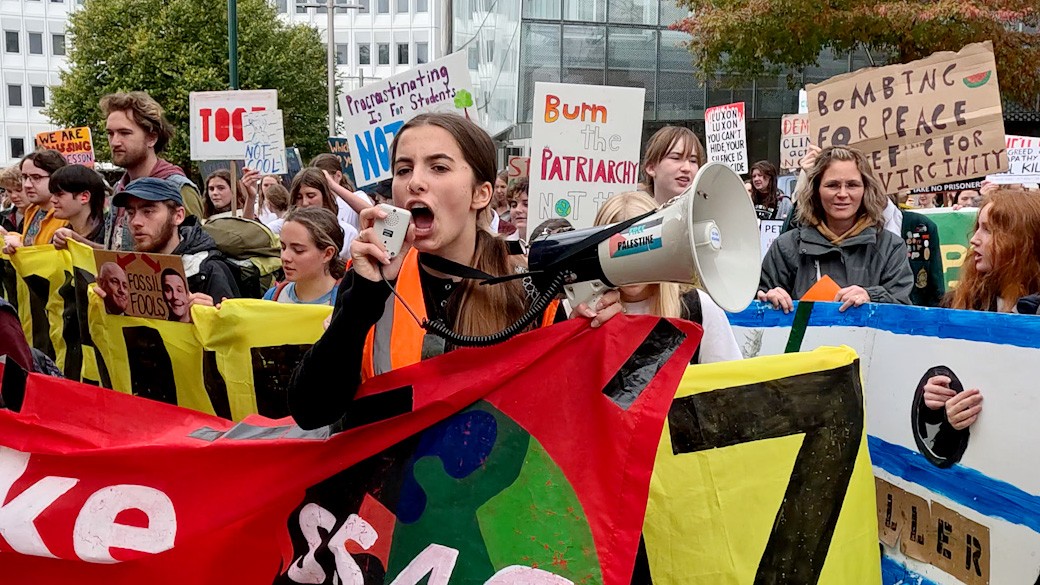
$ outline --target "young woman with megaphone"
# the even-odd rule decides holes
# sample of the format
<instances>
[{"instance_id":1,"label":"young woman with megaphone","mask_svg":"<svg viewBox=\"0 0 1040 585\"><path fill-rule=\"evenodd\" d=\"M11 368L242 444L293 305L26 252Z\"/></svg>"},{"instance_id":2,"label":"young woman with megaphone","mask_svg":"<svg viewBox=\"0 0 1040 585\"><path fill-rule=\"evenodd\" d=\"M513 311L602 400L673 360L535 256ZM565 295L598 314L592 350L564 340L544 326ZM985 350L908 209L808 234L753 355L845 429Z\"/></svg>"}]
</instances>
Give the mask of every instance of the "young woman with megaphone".
<instances>
[{"instance_id":1,"label":"young woman with megaphone","mask_svg":"<svg viewBox=\"0 0 1040 585\"><path fill-rule=\"evenodd\" d=\"M910 294L914 281L908 261L905 243L900 237L884 229L884 211L889 202L864 155L855 149L836 146L823 149L807 174L807 180L796 194L798 228L783 234L773 243L763 261L758 298L788 312L793 309L793 300L801 298L812 289L815 297L842 303L840 311L870 302L910 304ZM831 290L821 291L829 285Z\"/></svg>"},{"instance_id":2,"label":"young woman with megaphone","mask_svg":"<svg viewBox=\"0 0 1040 585\"><path fill-rule=\"evenodd\" d=\"M412 218L400 253L390 258L374 225L389 215L377 206L360 213L361 232L352 243L352 267L344 277L329 327L298 364L288 387L289 410L301 428L315 428L336 422L346 413L363 379L418 362L437 350L419 322L420 315L442 321L463 336L490 336L517 322L533 303L522 281L512 280L491 286L480 286L476 280L464 280L441 270L471 267L492 275L514 274L523 269L523 259L509 254L507 243L489 231L490 206L496 177L495 145L489 135L473 122L454 114L422 114L407 122L396 135L391 147L393 204L410 212ZM595 309L579 305L574 313L592 320L594 328L622 311L617 291L603 296ZM541 325L555 321L554 303L542 314ZM391 293L398 297L388 307Z\"/></svg>"},{"instance_id":3,"label":"young woman with megaphone","mask_svg":"<svg viewBox=\"0 0 1040 585\"><path fill-rule=\"evenodd\" d=\"M683 285L668 282L626 285L618 288L626 314L647 314L667 318L680 318L696 322L703 326L703 338L691 363L710 363L742 359L743 357L725 312L705 292L692 287L684 291ZM657 203L643 192L627 192L612 196L601 206L595 219L595 226L601 226L619 223L657 209Z\"/></svg>"}]
</instances>

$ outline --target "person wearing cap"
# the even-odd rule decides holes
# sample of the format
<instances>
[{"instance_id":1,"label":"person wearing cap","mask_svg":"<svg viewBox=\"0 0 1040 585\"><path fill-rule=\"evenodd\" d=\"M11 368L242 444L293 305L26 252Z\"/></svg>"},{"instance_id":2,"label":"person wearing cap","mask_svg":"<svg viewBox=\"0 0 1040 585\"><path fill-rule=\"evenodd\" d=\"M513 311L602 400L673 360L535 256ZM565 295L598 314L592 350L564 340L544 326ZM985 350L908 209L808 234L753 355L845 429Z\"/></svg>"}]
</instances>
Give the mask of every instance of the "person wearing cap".
<instances>
[{"instance_id":1,"label":"person wearing cap","mask_svg":"<svg viewBox=\"0 0 1040 585\"><path fill-rule=\"evenodd\" d=\"M197 225L183 225L186 213L180 189L167 180L146 177L132 181L121 191L114 196L112 202L113 206L125 209L127 214L135 251L147 253L180 255L194 302L204 304L240 296L239 290L233 274L213 239Z\"/></svg>"}]
</instances>

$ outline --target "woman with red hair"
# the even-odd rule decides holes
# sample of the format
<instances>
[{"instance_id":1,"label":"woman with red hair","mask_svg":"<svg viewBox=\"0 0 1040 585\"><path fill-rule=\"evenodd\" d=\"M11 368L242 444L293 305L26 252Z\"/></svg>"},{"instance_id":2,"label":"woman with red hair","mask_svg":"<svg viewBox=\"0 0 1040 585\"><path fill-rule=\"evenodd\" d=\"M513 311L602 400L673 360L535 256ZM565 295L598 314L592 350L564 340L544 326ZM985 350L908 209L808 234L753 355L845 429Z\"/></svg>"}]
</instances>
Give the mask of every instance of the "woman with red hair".
<instances>
[{"instance_id":1,"label":"woman with red hair","mask_svg":"<svg viewBox=\"0 0 1040 585\"><path fill-rule=\"evenodd\" d=\"M944 306L954 309L1036 314L1040 287L1040 195L1020 189L1009 189L991 192L983 201L978 216L969 255L961 268L961 277L957 288L947 296ZM924 388L924 403L932 410L945 409L946 418L955 429L964 429L974 423L981 411L982 395L977 388L958 393L950 388L951 380L944 375L930 378Z\"/></svg>"}]
</instances>

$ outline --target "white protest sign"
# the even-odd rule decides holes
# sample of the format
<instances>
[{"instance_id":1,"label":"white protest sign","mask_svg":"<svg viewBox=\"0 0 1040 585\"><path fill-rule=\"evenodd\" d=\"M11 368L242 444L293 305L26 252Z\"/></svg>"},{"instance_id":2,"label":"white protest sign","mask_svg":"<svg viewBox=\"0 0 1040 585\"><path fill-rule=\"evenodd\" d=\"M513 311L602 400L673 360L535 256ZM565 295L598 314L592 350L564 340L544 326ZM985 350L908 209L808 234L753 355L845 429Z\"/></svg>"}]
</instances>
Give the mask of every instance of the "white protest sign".
<instances>
[{"instance_id":1,"label":"white protest sign","mask_svg":"<svg viewBox=\"0 0 1040 585\"><path fill-rule=\"evenodd\" d=\"M391 177L390 147L394 137L406 121L423 112L453 112L478 122L466 52L457 52L432 62L417 66L407 71L340 96L340 110L344 118L357 187L373 184Z\"/></svg>"},{"instance_id":2,"label":"white protest sign","mask_svg":"<svg viewBox=\"0 0 1040 585\"><path fill-rule=\"evenodd\" d=\"M799 161L807 152L810 138L809 133L808 114L783 115L781 123L780 166L782 170L799 170Z\"/></svg>"},{"instance_id":3,"label":"white protest sign","mask_svg":"<svg viewBox=\"0 0 1040 585\"><path fill-rule=\"evenodd\" d=\"M743 101L731 104L709 108L705 112L707 154L709 162L722 162L739 174L746 174L748 170L748 159L745 120L745 105Z\"/></svg>"},{"instance_id":4,"label":"white protest sign","mask_svg":"<svg viewBox=\"0 0 1040 585\"><path fill-rule=\"evenodd\" d=\"M200 92L191 92L189 97L190 113L190 151L192 160L240 160L245 158L245 139L242 117L248 112L253 112L277 109L277 90L236 90L234 91Z\"/></svg>"},{"instance_id":5,"label":"white protest sign","mask_svg":"<svg viewBox=\"0 0 1040 585\"><path fill-rule=\"evenodd\" d=\"M993 183L1002 184L1029 183L1040 183L1040 138L1010 135L1006 135L1007 156L1009 168L1007 172L989 175L985 178Z\"/></svg>"},{"instance_id":6,"label":"white protest sign","mask_svg":"<svg viewBox=\"0 0 1040 585\"><path fill-rule=\"evenodd\" d=\"M808 103L808 96L807 92L804 88L799 90L799 96L798 114L809 114Z\"/></svg>"},{"instance_id":7,"label":"white protest sign","mask_svg":"<svg viewBox=\"0 0 1040 585\"><path fill-rule=\"evenodd\" d=\"M528 222L529 231L548 219L564 218L578 229L592 226L599 207L612 195L634 189L638 181L645 89L537 82L535 88L531 151Z\"/></svg>"},{"instance_id":8,"label":"white protest sign","mask_svg":"<svg viewBox=\"0 0 1040 585\"><path fill-rule=\"evenodd\" d=\"M245 151L245 167L265 175L282 175L288 172L284 134L283 115L282 110L263 111L246 113L243 117L244 133L246 142Z\"/></svg>"},{"instance_id":9,"label":"white protest sign","mask_svg":"<svg viewBox=\"0 0 1040 585\"><path fill-rule=\"evenodd\" d=\"M784 222L783 220L761 220L759 225L760 229L760 236L761 254L764 259L773 242L781 235Z\"/></svg>"}]
</instances>

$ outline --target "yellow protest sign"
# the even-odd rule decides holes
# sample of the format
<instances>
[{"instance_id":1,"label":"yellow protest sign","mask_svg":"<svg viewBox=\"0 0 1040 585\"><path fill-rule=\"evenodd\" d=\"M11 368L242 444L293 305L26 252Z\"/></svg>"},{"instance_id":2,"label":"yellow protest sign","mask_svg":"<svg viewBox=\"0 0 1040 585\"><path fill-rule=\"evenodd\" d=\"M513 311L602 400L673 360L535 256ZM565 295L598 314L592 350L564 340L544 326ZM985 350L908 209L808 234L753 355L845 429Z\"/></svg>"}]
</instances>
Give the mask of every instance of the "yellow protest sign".
<instances>
[{"instance_id":1,"label":"yellow protest sign","mask_svg":"<svg viewBox=\"0 0 1040 585\"><path fill-rule=\"evenodd\" d=\"M816 146L848 145L863 151L870 161L887 195L902 189L924 187L1001 172L1008 169L1001 101L992 42L967 45L959 52L940 52L919 61L863 70L835 77L820 84L807 86L811 135Z\"/></svg>"},{"instance_id":2,"label":"yellow protest sign","mask_svg":"<svg viewBox=\"0 0 1040 585\"><path fill-rule=\"evenodd\" d=\"M715 585L748 585L752 583L877 584L881 579L873 474L865 440L862 390L856 354L850 348L823 348L816 351L689 367L678 389L663 431L651 483L644 526L646 558L654 584Z\"/></svg>"},{"instance_id":3,"label":"yellow protest sign","mask_svg":"<svg viewBox=\"0 0 1040 585\"><path fill-rule=\"evenodd\" d=\"M51 132L44 132L36 134L36 144L38 149L49 149L58 150L69 164L77 164L93 168L95 163L95 158L90 127L75 127L62 129Z\"/></svg>"}]
</instances>

